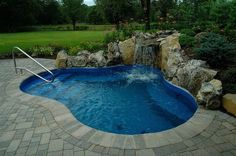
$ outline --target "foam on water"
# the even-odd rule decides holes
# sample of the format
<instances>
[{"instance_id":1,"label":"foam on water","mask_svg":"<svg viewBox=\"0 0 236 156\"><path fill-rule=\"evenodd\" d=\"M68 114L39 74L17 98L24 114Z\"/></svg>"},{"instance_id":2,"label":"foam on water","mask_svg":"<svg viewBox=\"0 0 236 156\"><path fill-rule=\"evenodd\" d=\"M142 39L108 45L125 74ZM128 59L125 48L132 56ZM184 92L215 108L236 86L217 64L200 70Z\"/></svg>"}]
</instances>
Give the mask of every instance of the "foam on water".
<instances>
[{"instance_id":1,"label":"foam on water","mask_svg":"<svg viewBox=\"0 0 236 156\"><path fill-rule=\"evenodd\" d=\"M127 80L128 83L130 84L135 81L151 82L153 82L153 81L158 79L159 77L159 75L151 71L145 71L138 69L135 69L131 70L131 72L125 74L125 76Z\"/></svg>"}]
</instances>

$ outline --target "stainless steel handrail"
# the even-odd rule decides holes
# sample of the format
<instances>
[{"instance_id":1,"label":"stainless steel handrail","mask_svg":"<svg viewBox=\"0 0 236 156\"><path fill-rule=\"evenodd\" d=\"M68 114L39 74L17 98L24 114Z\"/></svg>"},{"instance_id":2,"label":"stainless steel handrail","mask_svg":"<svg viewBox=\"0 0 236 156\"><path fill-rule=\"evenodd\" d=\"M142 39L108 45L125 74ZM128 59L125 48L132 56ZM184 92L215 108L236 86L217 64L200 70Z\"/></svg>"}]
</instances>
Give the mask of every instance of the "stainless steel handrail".
<instances>
[{"instance_id":1,"label":"stainless steel handrail","mask_svg":"<svg viewBox=\"0 0 236 156\"><path fill-rule=\"evenodd\" d=\"M14 62L15 72L18 73L17 69L21 69L20 70L22 74L22 70L25 70L31 73L41 79L48 83L52 83L53 82L55 78L53 73L51 71L41 64L36 60L29 55L21 49L18 47L14 47L12 50L12 57ZM39 75L25 67L17 67L15 56L15 52L13 51L16 49L25 55L29 58L36 63L45 70L51 74L52 78L53 79L48 80Z\"/></svg>"}]
</instances>

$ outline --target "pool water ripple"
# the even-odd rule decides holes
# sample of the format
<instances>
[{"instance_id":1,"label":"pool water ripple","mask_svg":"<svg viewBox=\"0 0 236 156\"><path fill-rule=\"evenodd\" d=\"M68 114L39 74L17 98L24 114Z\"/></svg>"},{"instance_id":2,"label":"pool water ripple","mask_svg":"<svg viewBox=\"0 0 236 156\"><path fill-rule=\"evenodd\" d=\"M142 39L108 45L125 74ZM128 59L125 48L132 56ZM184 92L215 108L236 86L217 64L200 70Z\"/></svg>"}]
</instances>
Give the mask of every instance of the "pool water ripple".
<instances>
[{"instance_id":1,"label":"pool water ripple","mask_svg":"<svg viewBox=\"0 0 236 156\"><path fill-rule=\"evenodd\" d=\"M192 96L185 91L175 87L166 82L158 69L142 66L116 66L118 67L98 68L74 68L70 69L54 70L56 77L55 81L52 83L46 83L33 76L23 81L20 87L24 92L53 99L59 101L67 107L75 117L79 121L84 124L93 128L108 132L122 134L140 134L158 132L173 128L185 122L192 117L197 108L197 105ZM41 75L47 77L47 73L41 73Z\"/></svg>"}]
</instances>

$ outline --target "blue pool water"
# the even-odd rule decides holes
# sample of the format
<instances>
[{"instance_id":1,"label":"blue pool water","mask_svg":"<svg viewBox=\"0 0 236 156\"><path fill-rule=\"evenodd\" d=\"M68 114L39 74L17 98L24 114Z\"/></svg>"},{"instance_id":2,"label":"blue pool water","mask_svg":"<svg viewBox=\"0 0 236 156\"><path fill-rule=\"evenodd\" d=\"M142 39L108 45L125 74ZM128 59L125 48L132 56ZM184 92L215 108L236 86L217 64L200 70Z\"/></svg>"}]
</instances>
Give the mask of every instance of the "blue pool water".
<instances>
[{"instance_id":1,"label":"blue pool water","mask_svg":"<svg viewBox=\"0 0 236 156\"><path fill-rule=\"evenodd\" d=\"M161 73L158 69L142 66L115 66L117 67L101 68L83 68L59 69L52 71L56 76L54 83L46 83L34 76L30 77L24 81L22 83L20 87L22 91L31 94L45 97L59 101L67 107L80 122L93 128L108 132L123 134L139 134L163 131L177 126L187 121L193 115L197 108L197 105L193 97L185 91L172 85L165 81ZM49 77L46 73L41 73L42 76Z\"/></svg>"}]
</instances>

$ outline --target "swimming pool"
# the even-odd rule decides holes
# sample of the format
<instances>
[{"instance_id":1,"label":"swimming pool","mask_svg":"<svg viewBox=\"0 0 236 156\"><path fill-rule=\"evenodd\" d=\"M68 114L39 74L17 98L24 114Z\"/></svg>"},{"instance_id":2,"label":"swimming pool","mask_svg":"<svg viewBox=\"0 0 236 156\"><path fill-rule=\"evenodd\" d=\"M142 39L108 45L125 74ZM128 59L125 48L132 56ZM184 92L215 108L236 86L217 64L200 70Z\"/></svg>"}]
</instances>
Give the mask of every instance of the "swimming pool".
<instances>
[{"instance_id":1,"label":"swimming pool","mask_svg":"<svg viewBox=\"0 0 236 156\"><path fill-rule=\"evenodd\" d=\"M164 79L160 70L154 68L143 66L113 66L115 67L97 68L80 68L60 69L52 70L56 77L54 83L46 83L34 76L29 77L20 84L20 89L25 92L31 94L45 97L59 101L67 107L78 121L93 128L107 132L122 134L141 134L158 132L173 128L185 122L193 116L197 108L197 105L193 97L186 91L169 83ZM51 76L46 73L42 73L39 75L46 77Z\"/></svg>"}]
</instances>

